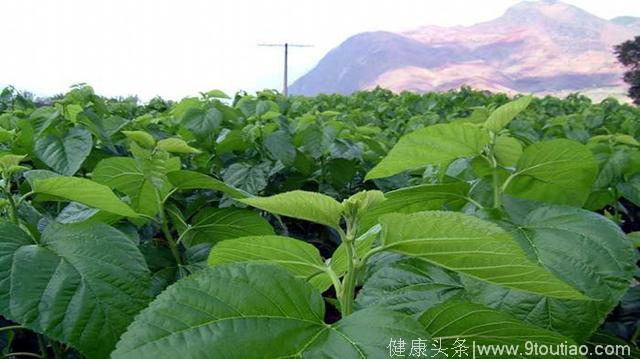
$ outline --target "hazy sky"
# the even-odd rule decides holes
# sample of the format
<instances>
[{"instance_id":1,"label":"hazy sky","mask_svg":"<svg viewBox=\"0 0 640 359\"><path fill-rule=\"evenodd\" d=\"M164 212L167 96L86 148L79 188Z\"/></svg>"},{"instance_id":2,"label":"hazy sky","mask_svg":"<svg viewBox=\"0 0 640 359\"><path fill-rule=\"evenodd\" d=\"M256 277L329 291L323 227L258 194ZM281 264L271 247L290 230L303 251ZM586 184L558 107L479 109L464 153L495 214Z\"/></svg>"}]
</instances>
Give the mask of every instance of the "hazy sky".
<instances>
[{"instance_id":1,"label":"hazy sky","mask_svg":"<svg viewBox=\"0 0 640 359\"><path fill-rule=\"evenodd\" d=\"M283 42L313 44L314 48L292 49L290 53L290 83L312 68L327 51L337 46L348 37L362 31L382 30L399 31L426 25L468 25L497 17L519 0L326 0L218 1L208 0L0 0L0 23L3 29L0 45L0 86L9 84L44 95L62 92L74 83L88 82L101 94L112 96L135 94L146 100L156 95L175 99L216 88L232 93L240 89L253 91L264 88L281 88L282 54L281 49L256 47L259 42ZM571 3L604 18L626 15L640 16L640 0L566 0Z\"/></svg>"}]
</instances>

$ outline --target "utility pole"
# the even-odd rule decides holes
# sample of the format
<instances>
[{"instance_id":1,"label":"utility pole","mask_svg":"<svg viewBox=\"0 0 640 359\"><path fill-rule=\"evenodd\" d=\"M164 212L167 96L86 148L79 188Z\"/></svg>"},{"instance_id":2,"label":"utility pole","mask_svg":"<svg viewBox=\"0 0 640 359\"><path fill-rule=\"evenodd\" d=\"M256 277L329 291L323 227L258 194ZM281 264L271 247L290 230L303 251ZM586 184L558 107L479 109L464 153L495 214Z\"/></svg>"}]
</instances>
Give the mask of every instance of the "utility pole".
<instances>
[{"instance_id":1,"label":"utility pole","mask_svg":"<svg viewBox=\"0 0 640 359\"><path fill-rule=\"evenodd\" d=\"M283 91L284 97L288 96L288 51L289 47L313 47L313 45L299 44L293 44L286 43L282 44L258 44L258 46L265 47L284 47L284 72Z\"/></svg>"}]
</instances>

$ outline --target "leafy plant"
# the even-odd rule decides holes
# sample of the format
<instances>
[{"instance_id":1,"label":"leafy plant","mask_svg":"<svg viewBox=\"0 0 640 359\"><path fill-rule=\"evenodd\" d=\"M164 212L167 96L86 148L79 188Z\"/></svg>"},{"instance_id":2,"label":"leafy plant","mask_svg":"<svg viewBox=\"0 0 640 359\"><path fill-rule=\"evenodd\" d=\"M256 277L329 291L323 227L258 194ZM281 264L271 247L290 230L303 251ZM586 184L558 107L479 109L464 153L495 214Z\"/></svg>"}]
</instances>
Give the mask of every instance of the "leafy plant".
<instances>
[{"instance_id":1,"label":"leafy plant","mask_svg":"<svg viewBox=\"0 0 640 359\"><path fill-rule=\"evenodd\" d=\"M639 332L632 311L637 302L637 235L622 232L635 230L639 188L637 109L608 100L596 106L578 95L566 99L521 97L509 102L505 95L490 95L466 89L445 94L394 94L380 89L351 96L284 97L272 91L230 98L216 89L176 103L155 99L143 106L134 99L107 99L97 96L89 86L79 85L63 96L38 104L12 89L0 93L0 171L2 175L0 207L4 221L0 223L0 313L7 323L0 341L4 354L29 345L33 356L112 358L175 356L235 358L293 357L388 357L391 338L453 346L457 337L480 344L523 344L534 337L538 344L622 343L635 347Z\"/></svg>"}]
</instances>

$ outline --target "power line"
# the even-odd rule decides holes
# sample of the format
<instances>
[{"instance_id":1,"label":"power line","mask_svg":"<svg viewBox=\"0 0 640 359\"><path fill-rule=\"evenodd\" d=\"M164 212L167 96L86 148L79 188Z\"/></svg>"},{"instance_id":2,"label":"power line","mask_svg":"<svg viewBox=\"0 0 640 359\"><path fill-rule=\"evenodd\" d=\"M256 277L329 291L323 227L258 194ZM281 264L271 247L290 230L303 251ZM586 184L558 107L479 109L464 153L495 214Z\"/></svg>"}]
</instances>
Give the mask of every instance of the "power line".
<instances>
[{"instance_id":1,"label":"power line","mask_svg":"<svg viewBox=\"0 0 640 359\"><path fill-rule=\"evenodd\" d=\"M263 43L256 46L267 47L284 47L284 72L283 91L284 97L288 96L288 51L289 47L297 47L301 48L306 47L313 47L313 45L303 44L276 43Z\"/></svg>"}]
</instances>

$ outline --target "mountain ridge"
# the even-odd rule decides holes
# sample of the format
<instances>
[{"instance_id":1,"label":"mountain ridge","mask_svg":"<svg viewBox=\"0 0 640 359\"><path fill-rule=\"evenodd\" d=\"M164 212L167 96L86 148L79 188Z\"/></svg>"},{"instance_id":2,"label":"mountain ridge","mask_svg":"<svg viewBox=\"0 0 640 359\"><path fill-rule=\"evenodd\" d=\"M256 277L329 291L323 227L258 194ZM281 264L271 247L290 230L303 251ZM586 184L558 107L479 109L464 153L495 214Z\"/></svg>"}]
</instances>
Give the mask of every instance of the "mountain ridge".
<instances>
[{"instance_id":1,"label":"mountain ridge","mask_svg":"<svg viewBox=\"0 0 640 359\"><path fill-rule=\"evenodd\" d=\"M481 89L511 93L528 92L540 94L569 92L586 92L599 90L619 94L624 93L624 84L621 79L624 70L617 62L613 53L613 46L640 33L640 18L624 17L607 20L560 1L543 0L534 2L524 1L509 8L499 18L467 26L445 27L430 25L399 33L381 31L356 34L332 50L310 71L292 84L289 91L294 94L313 95L320 93L335 93L348 94L360 89L368 89L379 86L398 92L405 90L419 91L444 91L466 85Z\"/></svg>"}]
</instances>

